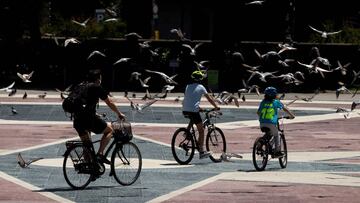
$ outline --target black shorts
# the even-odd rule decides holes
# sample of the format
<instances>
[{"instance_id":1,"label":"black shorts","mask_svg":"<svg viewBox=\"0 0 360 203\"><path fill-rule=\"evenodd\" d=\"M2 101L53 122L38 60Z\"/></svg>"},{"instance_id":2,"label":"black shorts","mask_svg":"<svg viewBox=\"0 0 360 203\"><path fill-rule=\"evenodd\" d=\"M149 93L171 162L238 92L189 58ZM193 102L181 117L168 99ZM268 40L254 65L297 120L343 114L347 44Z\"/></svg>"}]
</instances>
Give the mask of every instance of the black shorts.
<instances>
[{"instance_id":1,"label":"black shorts","mask_svg":"<svg viewBox=\"0 0 360 203\"><path fill-rule=\"evenodd\" d=\"M97 134L103 133L106 127L107 127L107 123L97 115L89 115L85 116L79 116L74 118L73 126L80 135L82 135L85 133L89 132L89 131L94 133Z\"/></svg>"},{"instance_id":2,"label":"black shorts","mask_svg":"<svg viewBox=\"0 0 360 203\"><path fill-rule=\"evenodd\" d=\"M195 124L201 123L202 121L202 120L201 116L199 112L193 112L183 111L183 115L188 118Z\"/></svg>"}]
</instances>

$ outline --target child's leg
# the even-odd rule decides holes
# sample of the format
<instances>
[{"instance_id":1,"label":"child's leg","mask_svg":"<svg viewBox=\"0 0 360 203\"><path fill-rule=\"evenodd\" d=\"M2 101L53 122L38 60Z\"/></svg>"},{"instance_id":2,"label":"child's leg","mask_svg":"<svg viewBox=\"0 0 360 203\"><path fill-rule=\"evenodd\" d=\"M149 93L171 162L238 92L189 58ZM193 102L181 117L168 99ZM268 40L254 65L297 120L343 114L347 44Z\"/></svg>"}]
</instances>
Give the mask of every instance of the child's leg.
<instances>
[{"instance_id":1,"label":"child's leg","mask_svg":"<svg viewBox=\"0 0 360 203\"><path fill-rule=\"evenodd\" d=\"M278 133L278 128L274 124L268 123L262 123L261 122L260 127L266 127L270 129L270 132L272 136L274 136L275 151L280 151L280 137Z\"/></svg>"}]
</instances>

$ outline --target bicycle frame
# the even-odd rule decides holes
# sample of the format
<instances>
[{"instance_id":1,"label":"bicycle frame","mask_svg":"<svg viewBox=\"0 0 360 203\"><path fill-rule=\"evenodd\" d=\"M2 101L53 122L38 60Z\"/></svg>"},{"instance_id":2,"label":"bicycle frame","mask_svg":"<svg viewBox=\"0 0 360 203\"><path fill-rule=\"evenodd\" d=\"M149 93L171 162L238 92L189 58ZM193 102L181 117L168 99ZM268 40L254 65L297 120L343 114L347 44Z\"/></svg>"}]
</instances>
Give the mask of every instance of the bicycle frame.
<instances>
[{"instance_id":1,"label":"bicycle frame","mask_svg":"<svg viewBox=\"0 0 360 203\"><path fill-rule=\"evenodd\" d=\"M212 123L211 122L209 113L211 112L209 111L205 111L205 118L202 122L204 130L207 128L208 129L212 129L216 126ZM190 132L193 137L193 138L195 142L195 148L198 149L198 145L195 132L195 126L194 128L195 123L190 119L189 123L186 129Z\"/></svg>"},{"instance_id":2,"label":"bicycle frame","mask_svg":"<svg viewBox=\"0 0 360 203\"><path fill-rule=\"evenodd\" d=\"M101 141L102 140L91 141L92 146L87 146L81 141L70 141L66 142L66 144L67 148L73 145L78 146L80 146L85 147L90 149L92 159L97 161L95 162L98 163L96 157L94 144ZM115 145L115 148L118 144L119 145L123 143L116 141L114 138L113 140L110 144L105 152L104 156L107 157L114 148ZM118 157L125 163L129 163L129 162L124 155L122 150L120 150L122 154L123 155ZM114 173L112 172L114 171L110 171L110 174ZM125 160L123 158L124 156Z\"/></svg>"}]
</instances>

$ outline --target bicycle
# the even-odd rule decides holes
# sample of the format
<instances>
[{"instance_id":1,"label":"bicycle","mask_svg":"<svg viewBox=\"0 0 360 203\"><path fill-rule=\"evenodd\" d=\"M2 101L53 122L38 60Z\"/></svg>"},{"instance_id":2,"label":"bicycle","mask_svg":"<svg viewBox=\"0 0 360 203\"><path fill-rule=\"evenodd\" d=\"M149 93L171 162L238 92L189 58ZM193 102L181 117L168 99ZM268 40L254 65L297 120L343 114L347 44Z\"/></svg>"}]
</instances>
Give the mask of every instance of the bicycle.
<instances>
[{"instance_id":1,"label":"bicycle","mask_svg":"<svg viewBox=\"0 0 360 203\"><path fill-rule=\"evenodd\" d=\"M188 126L185 128L180 128L175 131L172 138L171 147L172 153L174 158L178 163L182 165L187 164L191 161L195 153L195 149L199 150L199 148L197 140L196 127L193 126L195 125L190 119ZM205 119L203 121L204 129L207 129L207 133L205 138L206 148L207 151L211 151L210 159L214 162L222 162L222 154L226 152L226 142L225 137L223 132L220 128L216 127L214 122L211 121L211 118L218 118L223 113L216 111L213 109L210 110L206 109L202 111L205 115ZM188 118L187 116L184 117Z\"/></svg>"},{"instance_id":2,"label":"bicycle","mask_svg":"<svg viewBox=\"0 0 360 203\"><path fill-rule=\"evenodd\" d=\"M126 186L133 184L139 177L142 167L142 157L139 149L136 144L130 141L132 139L131 126L129 122L115 120L117 121L111 121L112 128L114 129L112 141L105 153L106 158L112 150L110 169L111 170L109 176L114 176L115 180L121 185ZM66 181L73 189L83 189L91 182L95 180L105 173L105 165L97 160L93 144L101 141L99 140L91 142L93 143L85 145L82 141L67 141L65 144L67 149L64 154L63 167L63 174Z\"/></svg>"},{"instance_id":3,"label":"bicycle","mask_svg":"<svg viewBox=\"0 0 360 203\"><path fill-rule=\"evenodd\" d=\"M278 158L281 168L286 168L287 166L287 161L288 157L287 152L287 145L284 130L283 123L282 121L280 126L279 121L279 120L286 119L290 119L290 117L288 116L283 116L278 118L278 129L280 137L280 144L281 148L280 148L283 155L278 157L274 157L275 147L275 143L274 136L271 135L269 129L267 128L263 128L261 129L264 134L263 136L257 138L254 143L253 147L252 158L254 166L257 171L262 171L266 168L268 161L272 158ZM269 160L269 154L271 158Z\"/></svg>"}]
</instances>

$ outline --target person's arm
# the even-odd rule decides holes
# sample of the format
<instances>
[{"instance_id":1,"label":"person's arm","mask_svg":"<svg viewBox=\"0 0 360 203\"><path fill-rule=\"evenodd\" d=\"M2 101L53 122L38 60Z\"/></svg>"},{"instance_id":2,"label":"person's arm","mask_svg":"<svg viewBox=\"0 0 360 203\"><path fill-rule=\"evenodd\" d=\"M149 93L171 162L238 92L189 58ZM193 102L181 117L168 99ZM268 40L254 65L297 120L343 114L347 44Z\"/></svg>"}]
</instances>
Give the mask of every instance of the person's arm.
<instances>
[{"instance_id":1,"label":"person's arm","mask_svg":"<svg viewBox=\"0 0 360 203\"><path fill-rule=\"evenodd\" d=\"M109 97L107 97L104 101L111 110L115 112L120 119L125 119L125 115L118 110L118 109L112 100L111 101Z\"/></svg>"},{"instance_id":2,"label":"person's arm","mask_svg":"<svg viewBox=\"0 0 360 203\"><path fill-rule=\"evenodd\" d=\"M290 119L294 119L295 117L295 116L292 111L290 111L284 104L283 109L286 113L290 115Z\"/></svg>"},{"instance_id":3,"label":"person's arm","mask_svg":"<svg viewBox=\"0 0 360 203\"><path fill-rule=\"evenodd\" d=\"M215 102L213 98L210 94L206 93L208 94L204 94L206 98L210 103L212 105L213 105L216 110L220 110L220 109Z\"/></svg>"}]
</instances>

